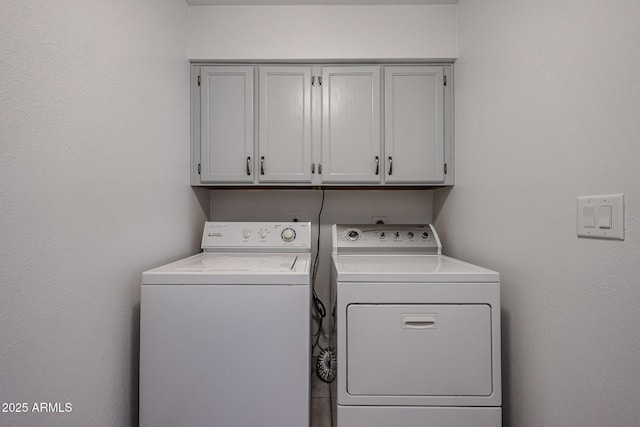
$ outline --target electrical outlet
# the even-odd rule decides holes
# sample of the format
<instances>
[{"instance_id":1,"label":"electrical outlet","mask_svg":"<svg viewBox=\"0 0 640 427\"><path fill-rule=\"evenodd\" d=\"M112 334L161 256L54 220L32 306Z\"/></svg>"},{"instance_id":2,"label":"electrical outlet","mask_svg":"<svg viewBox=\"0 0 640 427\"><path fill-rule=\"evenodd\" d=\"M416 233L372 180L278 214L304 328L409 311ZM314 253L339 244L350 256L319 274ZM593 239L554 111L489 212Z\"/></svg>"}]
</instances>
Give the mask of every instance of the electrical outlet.
<instances>
[{"instance_id":1,"label":"electrical outlet","mask_svg":"<svg viewBox=\"0 0 640 427\"><path fill-rule=\"evenodd\" d=\"M388 223L388 217L386 216L372 216L372 222L373 224L382 223Z\"/></svg>"}]
</instances>

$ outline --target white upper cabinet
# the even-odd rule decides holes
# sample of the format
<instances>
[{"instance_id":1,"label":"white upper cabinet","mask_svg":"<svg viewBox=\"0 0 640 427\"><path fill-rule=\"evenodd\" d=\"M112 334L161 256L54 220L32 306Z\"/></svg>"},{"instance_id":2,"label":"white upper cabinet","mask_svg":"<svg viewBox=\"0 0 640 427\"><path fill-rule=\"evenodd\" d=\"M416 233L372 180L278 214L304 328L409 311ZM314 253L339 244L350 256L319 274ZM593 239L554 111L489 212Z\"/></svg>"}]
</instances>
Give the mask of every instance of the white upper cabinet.
<instances>
[{"instance_id":1,"label":"white upper cabinet","mask_svg":"<svg viewBox=\"0 0 640 427\"><path fill-rule=\"evenodd\" d=\"M319 65L291 64L216 65L194 64L192 68L192 185L243 186L432 186L453 185L453 110L452 97L452 65L396 64Z\"/></svg>"},{"instance_id":2,"label":"white upper cabinet","mask_svg":"<svg viewBox=\"0 0 640 427\"><path fill-rule=\"evenodd\" d=\"M322 167L322 183L364 183L377 184L381 182L380 95L380 67L353 66L355 67L323 67L322 72L322 158L320 163Z\"/></svg>"},{"instance_id":3,"label":"white upper cabinet","mask_svg":"<svg viewBox=\"0 0 640 427\"><path fill-rule=\"evenodd\" d=\"M259 182L271 183L286 182L311 183L312 174L311 127L311 67L274 66L259 68L259 121L257 177Z\"/></svg>"},{"instance_id":4,"label":"white upper cabinet","mask_svg":"<svg viewBox=\"0 0 640 427\"><path fill-rule=\"evenodd\" d=\"M384 113L385 133L385 182L397 184L406 183L443 183L445 178L444 153L445 148L444 133L444 70L442 66L385 67L385 109Z\"/></svg>"},{"instance_id":5,"label":"white upper cabinet","mask_svg":"<svg viewBox=\"0 0 640 427\"><path fill-rule=\"evenodd\" d=\"M200 179L202 183L253 183L252 163L254 142L253 89L253 67L245 66L201 66L200 71L200 160Z\"/></svg>"}]
</instances>

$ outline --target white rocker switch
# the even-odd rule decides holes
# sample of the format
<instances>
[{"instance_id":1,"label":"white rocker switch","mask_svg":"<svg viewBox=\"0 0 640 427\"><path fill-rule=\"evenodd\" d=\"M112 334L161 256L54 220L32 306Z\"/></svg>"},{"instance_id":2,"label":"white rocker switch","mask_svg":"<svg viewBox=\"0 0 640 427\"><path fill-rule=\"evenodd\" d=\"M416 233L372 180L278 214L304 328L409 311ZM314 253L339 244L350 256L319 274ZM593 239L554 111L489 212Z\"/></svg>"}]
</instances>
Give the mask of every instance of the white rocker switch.
<instances>
[{"instance_id":1,"label":"white rocker switch","mask_svg":"<svg viewBox=\"0 0 640 427\"><path fill-rule=\"evenodd\" d=\"M598 211L598 224L599 228L604 229L610 229L611 227L612 209L612 205L600 205Z\"/></svg>"},{"instance_id":2,"label":"white rocker switch","mask_svg":"<svg viewBox=\"0 0 640 427\"><path fill-rule=\"evenodd\" d=\"M583 214L583 227L588 228L595 228L595 210L594 206L590 205L588 206L584 206L582 216Z\"/></svg>"}]
</instances>

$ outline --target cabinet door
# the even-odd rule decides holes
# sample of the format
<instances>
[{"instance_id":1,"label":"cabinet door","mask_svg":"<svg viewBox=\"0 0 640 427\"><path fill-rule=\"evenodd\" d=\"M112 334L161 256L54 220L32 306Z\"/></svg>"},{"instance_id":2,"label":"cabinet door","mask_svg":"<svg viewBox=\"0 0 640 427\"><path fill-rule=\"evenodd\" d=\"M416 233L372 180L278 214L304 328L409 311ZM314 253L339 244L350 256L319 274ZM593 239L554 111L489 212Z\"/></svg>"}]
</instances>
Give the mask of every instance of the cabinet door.
<instances>
[{"instance_id":1,"label":"cabinet door","mask_svg":"<svg viewBox=\"0 0 640 427\"><path fill-rule=\"evenodd\" d=\"M201 71L201 182L253 182L253 173L252 168L254 139L253 130L253 67L215 66L202 66Z\"/></svg>"},{"instance_id":2,"label":"cabinet door","mask_svg":"<svg viewBox=\"0 0 640 427\"><path fill-rule=\"evenodd\" d=\"M324 67L322 74L322 182L381 183L382 160L380 156L381 143L380 138L380 67Z\"/></svg>"},{"instance_id":3,"label":"cabinet door","mask_svg":"<svg viewBox=\"0 0 640 427\"><path fill-rule=\"evenodd\" d=\"M444 181L444 98L443 67L431 66L385 67L385 183L440 183Z\"/></svg>"},{"instance_id":4,"label":"cabinet door","mask_svg":"<svg viewBox=\"0 0 640 427\"><path fill-rule=\"evenodd\" d=\"M258 181L263 182L311 182L311 69L307 67L274 66L274 67L260 67L259 92L259 138Z\"/></svg>"}]
</instances>

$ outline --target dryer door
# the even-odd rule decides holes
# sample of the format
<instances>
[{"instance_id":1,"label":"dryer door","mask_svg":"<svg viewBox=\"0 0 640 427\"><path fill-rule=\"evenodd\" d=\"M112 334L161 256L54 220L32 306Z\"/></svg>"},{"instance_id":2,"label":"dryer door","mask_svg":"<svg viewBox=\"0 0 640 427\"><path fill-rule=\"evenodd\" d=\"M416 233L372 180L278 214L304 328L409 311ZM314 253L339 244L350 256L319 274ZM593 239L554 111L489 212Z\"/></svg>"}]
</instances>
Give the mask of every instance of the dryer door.
<instances>
[{"instance_id":1,"label":"dryer door","mask_svg":"<svg viewBox=\"0 0 640 427\"><path fill-rule=\"evenodd\" d=\"M355 396L488 396L492 394L491 331L491 312L489 304L352 304L347 307L347 394Z\"/></svg>"}]
</instances>

